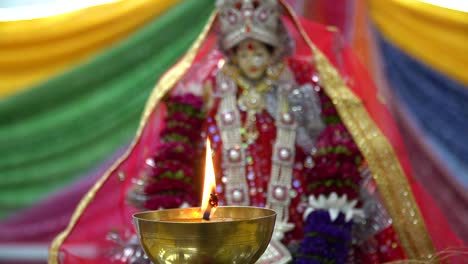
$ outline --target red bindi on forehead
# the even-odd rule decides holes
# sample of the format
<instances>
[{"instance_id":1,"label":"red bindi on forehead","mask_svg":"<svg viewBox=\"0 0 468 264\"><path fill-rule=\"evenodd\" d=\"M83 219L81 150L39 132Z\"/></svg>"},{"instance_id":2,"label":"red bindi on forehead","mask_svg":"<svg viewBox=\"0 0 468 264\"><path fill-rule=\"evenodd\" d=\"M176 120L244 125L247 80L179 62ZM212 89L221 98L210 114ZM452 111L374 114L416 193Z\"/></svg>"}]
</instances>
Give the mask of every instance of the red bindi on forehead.
<instances>
[{"instance_id":1,"label":"red bindi on forehead","mask_svg":"<svg viewBox=\"0 0 468 264\"><path fill-rule=\"evenodd\" d=\"M247 49L252 51L253 50L255 49L254 44L250 42L247 44Z\"/></svg>"}]
</instances>

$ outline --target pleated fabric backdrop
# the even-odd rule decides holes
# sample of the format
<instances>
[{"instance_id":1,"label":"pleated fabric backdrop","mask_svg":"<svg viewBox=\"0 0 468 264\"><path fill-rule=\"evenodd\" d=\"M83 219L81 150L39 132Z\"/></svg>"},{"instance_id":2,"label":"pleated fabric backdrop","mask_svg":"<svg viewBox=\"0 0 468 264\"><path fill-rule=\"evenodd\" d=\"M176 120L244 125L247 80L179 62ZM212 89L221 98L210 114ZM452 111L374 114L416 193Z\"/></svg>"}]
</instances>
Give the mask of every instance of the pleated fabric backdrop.
<instances>
[{"instance_id":1,"label":"pleated fabric backdrop","mask_svg":"<svg viewBox=\"0 0 468 264\"><path fill-rule=\"evenodd\" d=\"M468 13L429 4L419 1L397 0L382 1L378 0L368 0L369 11L375 28L375 35L381 56L380 61L387 81L389 93L387 100L399 122L401 130L409 147L411 160L419 178L444 211L454 228L464 240L468 243L468 229L466 222L468 215L468 113L468 76L466 72L468 65Z\"/></svg>"},{"instance_id":2,"label":"pleated fabric backdrop","mask_svg":"<svg viewBox=\"0 0 468 264\"><path fill-rule=\"evenodd\" d=\"M125 0L87 8L65 14L30 20L6 21L0 22L0 80L0 96L4 97L29 88L62 72L118 42L124 39L147 23L179 2L180 0L157 1L137 0L131 1Z\"/></svg>"},{"instance_id":3,"label":"pleated fabric backdrop","mask_svg":"<svg viewBox=\"0 0 468 264\"><path fill-rule=\"evenodd\" d=\"M0 22L0 72L2 97L0 101L0 190L0 216L4 217L22 208L27 207L69 184L102 163L127 144L135 132L142 109L150 91L161 74L180 57L197 35L214 5L210 0L165 1L143 0L126 0L106 5L94 7L59 16L29 21ZM8 230L0 228L0 238L2 232ZM188 20L191 26L187 27Z\"/></svg>"}]
</instances>

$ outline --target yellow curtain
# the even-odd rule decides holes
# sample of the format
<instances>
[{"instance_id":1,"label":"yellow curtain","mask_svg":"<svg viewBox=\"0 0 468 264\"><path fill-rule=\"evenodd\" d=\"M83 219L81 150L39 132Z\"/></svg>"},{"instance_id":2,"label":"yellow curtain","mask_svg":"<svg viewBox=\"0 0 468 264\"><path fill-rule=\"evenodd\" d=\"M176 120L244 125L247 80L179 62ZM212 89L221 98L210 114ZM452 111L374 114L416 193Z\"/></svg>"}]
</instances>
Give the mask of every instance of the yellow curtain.
<instances>
[{"instance_id":1,"label":"yellow curtain","mask_svg":"<svg viewBox=\"0 0 468 264\"><path fill-rule=\"evenodd\" d=\"M408 54L412 56L426 64L463 84L468 85L468 74L465 73L468 66L468 13L436 6L416 0L368 0L371 16L377 27L383 36Z\"/></svg>"},{"instance_id":2,"label":"yellow curtain","mask_svg":"<svg viewBox=\"0 0 468 264\"><path fill-rule=\"evenodd\" d=\"M102 49L110 46L117 41L123 39L152 18L160 14L181 0L124 0L103 5L88 8L64 14L50 17L30 20L0 22L0 98L7 96L27 88L78 63L94 54Z\"/></svg>"}]
</instances>

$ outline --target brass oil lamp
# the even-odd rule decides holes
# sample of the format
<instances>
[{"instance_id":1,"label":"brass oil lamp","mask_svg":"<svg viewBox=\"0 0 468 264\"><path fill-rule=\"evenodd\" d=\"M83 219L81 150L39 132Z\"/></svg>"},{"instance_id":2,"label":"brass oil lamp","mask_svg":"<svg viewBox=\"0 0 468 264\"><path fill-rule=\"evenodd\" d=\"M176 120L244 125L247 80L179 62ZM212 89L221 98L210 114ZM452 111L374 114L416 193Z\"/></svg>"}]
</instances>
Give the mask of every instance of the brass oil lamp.
<instances>
[{"instance_id":1,"label":"brass oil lamp","mask_svg":"<svg viewBox=\"0 0 468 264\"><path fill-rule=\"evenodd\" d=\"M138 213L133 216L135 225L140 242L144 250L153 263L169 264L190 263L194 264L199 263L207 264L238 263L244 264L255 263L267 248L273 233L276 218L276 214L273 210L255 207L246 207L224 206L216 207L217 203L214 192L216 185L209 141L207 145L205 168L205 177L202 204L202 208L184 208L161 210Z\"/></svg>"}]
</instances>

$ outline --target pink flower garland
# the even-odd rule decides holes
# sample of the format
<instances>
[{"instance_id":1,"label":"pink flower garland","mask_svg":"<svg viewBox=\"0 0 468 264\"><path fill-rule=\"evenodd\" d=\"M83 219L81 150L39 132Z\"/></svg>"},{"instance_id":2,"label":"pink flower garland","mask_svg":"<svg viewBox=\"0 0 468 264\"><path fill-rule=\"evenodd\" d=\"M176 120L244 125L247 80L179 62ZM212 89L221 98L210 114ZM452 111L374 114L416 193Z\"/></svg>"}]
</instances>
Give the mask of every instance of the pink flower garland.
<instances>
[{"instance_id":1,"label":"pink flower garland","mask_svg":"<svg viewBox=\"0 0 468 264\"><path fill-rule=\"evenodd\" d=\"M306 74L302 74L305 81L312 79L315 89L319 94L322 107L322 118L325 123L326 127L319 137L316 146L317 151L312 157L315 165L307 167L304 171L308 178L310 183L307 187L307 191L314 196L324 195L328 197L330 193L335 193L339 196L346 195L350 199L359 199L359 187L361 179L360 167L362 166L363 158L358 148L340 118L336 109L330 99L325 95L318 82L319 78L305 78ZM346 221L342 212L336 220L331 220L329 212L325 210L317 210L308 215L304 225L305 238L301 243L293 263L345 263L351 245L352 235L351 231L353 223ZM303 73L309 73L314 71L305 67ZM362 203L358 202L358 207Z\"/></svg>"},{"instance_id":2,"label":"pink flower garland","mask_svg":"<svg viewBox=\"0 0 468 264\"><path fill-rule=\"evenodd\" d=\"M348 199L356 199L359 195L359 186L361 178L360 169L363 158L358 148L346 128L341 121L335 108L329 98L320 91L320 97L323 109L322 116L327 125L318 140L316 145L317 151L313 158L315 163L314 167L306 169L306 172L313 181L307 188L313 195L318 196L322 194L327 195L333 192L337 193L339 196L343 195L347 195Z\"/></svg>"},{"instance_id":3,"label":"pink flower garland","mask_svg":"<svg viewBox=\"0 0 468 264\"><path fill-rule=\"evenodd\" d=\"M201 137L200 133L195 133L201 130L203 114L202 110L203 98L188 94L185 95L175 96L169 97L166 103L168 111L165 120L166 127L162 131L160 136L163 142L158 148L153 158L155 165L149 172L144 190L147 199L143 206L147 209L153 210L163 208L176 208L181 206L184 202L191 205L197 204L193 181L195 176L196 160L200 160L201 157L196 144L200 141Z\"/></svg>"}]
</instances>

